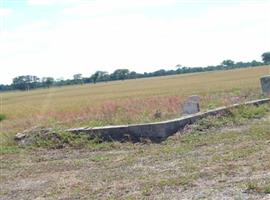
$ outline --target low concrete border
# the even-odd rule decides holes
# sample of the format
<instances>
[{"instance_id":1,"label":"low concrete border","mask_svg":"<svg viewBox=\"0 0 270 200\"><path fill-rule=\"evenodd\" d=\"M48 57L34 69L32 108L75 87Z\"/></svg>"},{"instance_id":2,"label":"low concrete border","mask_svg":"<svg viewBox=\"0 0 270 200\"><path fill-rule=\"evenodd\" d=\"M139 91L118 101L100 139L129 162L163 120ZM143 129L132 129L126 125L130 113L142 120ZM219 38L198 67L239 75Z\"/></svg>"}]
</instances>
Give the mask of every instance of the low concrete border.
<instances>
[{"instance_id":1,"label":"low concrete border","mask_svg":"<svg viewBox=\"0 0 270 200\"><path fill-rule=\"evenodd\" d=\"M89 128L85 127L79 128L69 129L66 131L77 134L80 133L85 133L89 134L94 137L98 137L104 140L109 141L113 140L118 141L129 141L138 142L144 139L150 139L151 141L158 142L165 140L168 137L183 129L187 124L191 124L198 120L207 116L220 114L225 112L232 108L236 108L244 105L248 106L249 105L259 105L267 103L270 103L270 98L265 98L267 99L262 99L251 101L241 104L234 104L230 106L225 107L221 107L208 111L186 116L170 120L159 122L140 124L123 125L115 126L110 126Z\"/></svg>"}]
</instances>

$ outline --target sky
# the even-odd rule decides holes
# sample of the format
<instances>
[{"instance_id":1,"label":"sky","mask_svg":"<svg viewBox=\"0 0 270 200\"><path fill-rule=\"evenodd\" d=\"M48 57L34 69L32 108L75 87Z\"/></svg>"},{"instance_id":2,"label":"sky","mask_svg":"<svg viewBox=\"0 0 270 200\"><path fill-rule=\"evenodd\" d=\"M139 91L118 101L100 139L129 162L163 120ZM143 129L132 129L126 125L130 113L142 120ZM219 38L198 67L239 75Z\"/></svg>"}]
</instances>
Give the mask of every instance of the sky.
<instances>
[{"instance_id":1,"label":"sky","mask_svg":"<svg viewBox=\"0 0 270 200\"><path fill-rule=\"evenodd\" d=\"M72 78L73 74L81 73L84 77L88 77L97 70L112 72L116 69L125 68L139 72L148 72L163 69L174 69L177 64L190 67L214 65L220 64L224 59L231 59L235 61L249 61L256 60L261 61L261 54L270 50L270 0L0 0L0 84L10 84L13 78L20 75L35 75L40 77L51 76L55 78Z\"/></svg>"}]
</instances>

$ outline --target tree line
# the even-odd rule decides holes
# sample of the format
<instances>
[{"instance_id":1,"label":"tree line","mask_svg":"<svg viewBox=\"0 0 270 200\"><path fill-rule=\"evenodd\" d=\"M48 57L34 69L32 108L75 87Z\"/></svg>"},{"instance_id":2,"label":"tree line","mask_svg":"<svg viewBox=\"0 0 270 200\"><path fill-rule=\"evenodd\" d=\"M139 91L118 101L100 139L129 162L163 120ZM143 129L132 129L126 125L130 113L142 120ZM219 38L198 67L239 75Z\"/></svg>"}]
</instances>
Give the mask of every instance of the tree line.
<instances>
[{"instance_id":1,"label":"tree line","mask_svg":"<svg viewBox=\"0 0 270 200\"><path fill-rule=\"evenodd\" d=\"M265 52L262 56L262 62L254 60L250 62L235 62L231 60L224 60L220 65L203 67L186 67L179 64L177 65L175 70L165 70L163 69L151 72L138 73L134 71L130 71L127 69L117 69L111 74L105 71L97 71L89 77L83 77L82 74L77 74L73 75L73 79L55 79L52 77L44 77L40 78L36 76L32 75L24 75L13 78L12 84L8 85L0 84L0 91L19 90L29 90L39 88L49 88L53 86L63 86L68 85L83 84L92 83L113 81L118 80L122 80L133 79L151 77L171 75L191 73L200 72L214 71L221 70L227 70L240 68L261 66L266 64L270 64L270 52Z\"/></svg>"}]
</instances>

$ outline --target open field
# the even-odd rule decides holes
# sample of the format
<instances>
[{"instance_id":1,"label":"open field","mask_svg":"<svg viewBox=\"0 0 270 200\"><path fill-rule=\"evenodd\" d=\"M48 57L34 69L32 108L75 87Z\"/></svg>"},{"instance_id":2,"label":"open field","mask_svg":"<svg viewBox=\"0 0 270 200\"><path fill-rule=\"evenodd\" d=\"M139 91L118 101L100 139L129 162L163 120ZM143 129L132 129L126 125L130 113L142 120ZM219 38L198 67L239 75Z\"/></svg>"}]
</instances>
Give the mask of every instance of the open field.
<instances>
[{"instance_id":1,"label":"open field","mask_svg":"<svg viewBox=\"0 0 270 200\"><path fill-rule=\"evenodd\" d=\"M149 143L139 144L111 142L97 143L78 143L74 140L69 141L73 147L67 147L63 149L55 149L50 145L43 148L32 147L23 149L14 147L13 151L7 151L1 154L0 195L0 199L6 200L13 199L261 199L266 200L270 198L270 105L258 107L243 108L232 111L233 115L204 118L193 125L188 126L184 131L172 137L160 144Z\"/></svg>"},{"instance_id":2,"label":"open field","mask_svg":"<svg viewBox=\"0 0 270 200\"><path fill-rule=\"evenodd\" d=\"M160 120L179 116L181 112L181 104L188 95L199 94L202 98L202 110L214 107L244 101L261 97L259 77L270 72L268 67L260 67L237 70L164 77L104 83L99 84L46 89L27 92L3 93L3 114L0 134L0 199L6 200L13 199L251 199L270 199L270 189L270 105L234 108L226 114L202 119L161 143L152 143L146 140L141 144L112 142L102 142L92 139L82 134L77 135L64 132L60 128L84 125L96 125L141 122ZM16 132L31 127L41 125L53 127L56 132L54 135L38 133L38 127L33 133L34 140L26 145L20 145L14 141L13 137ZM163 114L160 118L153 118L157 109Z\"/></svg>"},{"instance_id":3,"label":"open field","mask_svg":"<svg viewBox=\"0 0 270 200\"><path fill-rule=\"evenodd\" d=\"M1 132L10 132L14 133L30 127L39 125L50 126L57 124L68 127L85 126L96 126L114 124L139 123L168 119L179 116L181 112L181 104L189 95L196 94L200 95L202 99L201 105L204 110L210 108L257 98L261 96L259 77L270 72L270 66L260 67L234 70L172 76L142 79L112 82L78 86L72 86L59 88L43 89L27 92L13 92L1 94L2 98L2 112L6 115L7 119L2 122L1 128ZM155 118L155 111L161 112L161 117Z\"/></svg>"}]
</instances>

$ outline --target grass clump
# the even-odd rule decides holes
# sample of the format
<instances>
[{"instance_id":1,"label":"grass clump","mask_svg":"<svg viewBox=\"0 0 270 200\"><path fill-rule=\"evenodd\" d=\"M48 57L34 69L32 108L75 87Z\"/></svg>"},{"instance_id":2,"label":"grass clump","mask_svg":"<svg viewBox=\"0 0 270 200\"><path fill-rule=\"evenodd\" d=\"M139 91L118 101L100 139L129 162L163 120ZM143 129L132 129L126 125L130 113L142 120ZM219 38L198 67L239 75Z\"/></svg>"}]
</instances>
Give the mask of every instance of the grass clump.
<instances>
[{"instance_id":1,"label":"grass clump","mask_svg":"<svg viewBox=\"0 0 270 200\"><path fill-rule=\"evenodd\" d=\"M232 115L236 120L240 121L244 119L249 119L260 118L266 115L266 113L270 111L269 105L263 105L261 106L242 106L237 109L235 109L232 111Z\"/></svg>"},{"instance_id":2,"label":"grass clump","mask_svg":"<svg viewBox=\"0 0 270 200\"><path fill-rule=\"evenodd\" d=\"M270 194L270 183L264 187L264 193L269 194Z\"/></svg>"},{"instance_id":3,"label":"grass clump","mask_svg":"<svg viewBox=\"0 0 270 200\"><path fill-rule=\"evenodd\" d=\"M1 113L0 114L0 121L4 120L5 118L6 120L6 115Z\"/></svg>"},{"instance_id":4,"label":"grass clump","mask_svg":"<svg viewBox=\"0 0 270 200\"><path fill-rule=\"evenodd\" d=\"M18 146L14 141L13 135L9 133L0 132L0 155L7 154L17 153L20 152L20 148Z\"/></svg>"},{"instance_id":5,"label":"grass clump","mask_svg":"<svg viewBox=\"0 0 270 200\"><path fill-rule=\"evenodd\" d=\"M76 134L68 132L63 129L58 127L58 128L47 129L43 128L36 128L26 133L26 138L18 143L22 146L37 147L49 149L59 149L67 147L77 148L87 148L93 150L106 150L110 149L114 146L114 142L103 142L98 138L94 138L88 134L80 133L81 134Z\"/></svg>"},{"instance_id":6,"label":"grass clump","mask_svg":"<svg viewBox=\"0 0 270 200\"><path fill-rule=\"evenodd\" d=\"M20 151L19 147L15 145L1 145L0 148L0 153L1 155L6 154L19 153Z\"/></svg>"},{"instance_id":7,"label":"grass clump","mask_svg":"<svg viewBox=\"0 0 270 200\"><path fill-rule=\"evenodd\" d=\"M246 185L247 190L256 190L258 187L257 183L253 182L248 182Z\"/></svg>"},{"instance_id":8,"label":"grass clump","mask_svg":"<svg viewBox=\"0 0 270 200\"><path fill-rule=\"evenodd\" d=\"M260 184L256 182L251 182L251 181L247 183L246 186L246 191L251 191L259 193L270 194L270 183Z\"/></svg>"},{"instance_id":9,"label":"grass clump","mask_svg":"<svg viewBox=\"0 0 270 200\"><path fill-rule=\"evenodd\" d=\"M197 133L204 132L210 129L215 129L220 128L226 126L230 126L241 125L247 122L248 120L261 118L265 116L270 110L270 109L269 105L255 106L247 106L243 105L243 106L236 108L234 108L221 114L214 116L210 116L203 118L199 120L195 123L186 127L184 131Z\"/></svg>"},{"instance_id":10,"label":"grass clump","mask_svg":"<svg viewBox=\"0 0 270 200\"><path fill-rule=\"evenodd\" d=\"M181 186L190 184L195 178L195 177L197 178L196 176L188 175L190 176L185 176L173 178L166 179L162 179L157 182L155 186L162 187L162 188L166 187L175 186Z\"/></svg>"}]
</instances>

